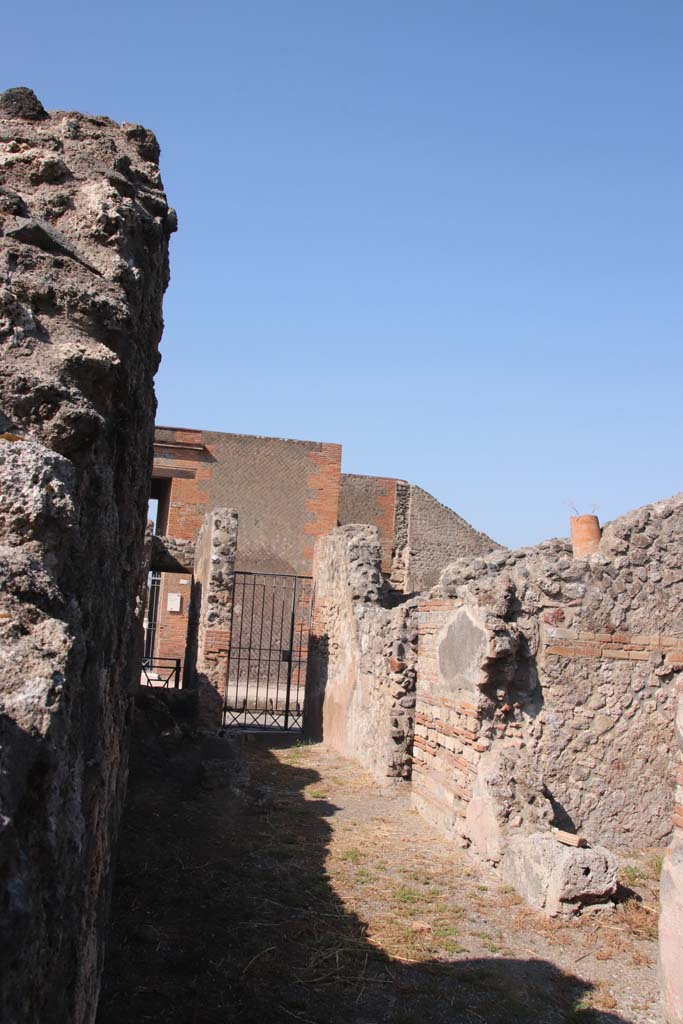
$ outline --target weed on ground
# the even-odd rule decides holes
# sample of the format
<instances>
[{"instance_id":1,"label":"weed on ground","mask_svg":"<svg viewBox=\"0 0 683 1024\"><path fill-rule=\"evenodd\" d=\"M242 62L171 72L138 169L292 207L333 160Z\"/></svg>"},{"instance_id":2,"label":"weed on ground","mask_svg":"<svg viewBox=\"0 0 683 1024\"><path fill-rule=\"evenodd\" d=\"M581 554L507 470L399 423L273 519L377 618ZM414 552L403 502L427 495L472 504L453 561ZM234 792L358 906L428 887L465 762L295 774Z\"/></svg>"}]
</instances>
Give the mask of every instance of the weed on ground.
<instances>
[{"instance_id":1,"label":"weed on ground","mask_svg":"<svg viewBox=\"0 0 683 1024\"><path fill-rule=\"evenodd\" d=\"M379 786L357 767L314 744L269 748L263 739L244 744L254 783L273 786L273 805L260 810L222 790L206 792L195 782L138 762L134 767L123 827L109 945L98 1024L219 1024L299 1021L305 1024L511 1024L659 1024L655 967L656 857L626 860L621 879L628 895L609 918L553 921L531 911L496 875L432 830L410 807L408 785Z\"/></svg>"}]
</instances>

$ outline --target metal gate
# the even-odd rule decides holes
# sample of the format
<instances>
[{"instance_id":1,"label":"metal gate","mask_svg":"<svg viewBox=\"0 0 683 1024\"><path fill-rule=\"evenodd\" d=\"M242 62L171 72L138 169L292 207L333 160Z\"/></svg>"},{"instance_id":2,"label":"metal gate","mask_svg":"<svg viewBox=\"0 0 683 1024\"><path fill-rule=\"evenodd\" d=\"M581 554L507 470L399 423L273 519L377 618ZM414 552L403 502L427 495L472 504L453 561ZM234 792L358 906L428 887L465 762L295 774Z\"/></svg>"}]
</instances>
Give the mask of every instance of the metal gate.
<instances>
[{"instance_id":1,"label":"metal gate","mask_svg":"<svg viewBox=\"0 0 683 1024\"><path fill-rule=\"evenodd\" d=\"M148 577L148 596L147 607L144 622L144 641L143 658L146 660L153 659L157 627L160 587L161 583L161 573L157 571L151 571Z\"/></svg>"},{"instance_id":2,"label":"metal gate","mask_svg":"<svg viewBox=\"0 0 683 1024\"><path fill-rule=\"evenodd\" d=\"M313 594L312 577L264 573L236 572L235 577L230 650L227 672L223 721L226 726L250 728L294 730L302 728L306 674Z\"/></svg>"}]
</instances>

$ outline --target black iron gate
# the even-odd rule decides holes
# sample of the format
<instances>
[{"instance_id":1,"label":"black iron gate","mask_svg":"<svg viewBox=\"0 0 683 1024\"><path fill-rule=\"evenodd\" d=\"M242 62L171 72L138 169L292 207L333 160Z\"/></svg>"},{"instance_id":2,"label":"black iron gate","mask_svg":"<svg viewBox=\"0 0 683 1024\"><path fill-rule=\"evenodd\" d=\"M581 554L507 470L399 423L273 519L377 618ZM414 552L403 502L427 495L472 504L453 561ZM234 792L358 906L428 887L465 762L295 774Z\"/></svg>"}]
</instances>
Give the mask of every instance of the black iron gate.
<instances>
[{"instance_id":1,"label":"black iron gate","mask_svg":"<svg viewBox=\"0 0 683 1024\"><path fill-rule=\"evenodd\" d=\"M230 650L225 691L224 725L233 727L294 730L302 728L306 673L313 593L311 577L264 573L236 572L235 577Z\"/></svg>"}]
</instances>

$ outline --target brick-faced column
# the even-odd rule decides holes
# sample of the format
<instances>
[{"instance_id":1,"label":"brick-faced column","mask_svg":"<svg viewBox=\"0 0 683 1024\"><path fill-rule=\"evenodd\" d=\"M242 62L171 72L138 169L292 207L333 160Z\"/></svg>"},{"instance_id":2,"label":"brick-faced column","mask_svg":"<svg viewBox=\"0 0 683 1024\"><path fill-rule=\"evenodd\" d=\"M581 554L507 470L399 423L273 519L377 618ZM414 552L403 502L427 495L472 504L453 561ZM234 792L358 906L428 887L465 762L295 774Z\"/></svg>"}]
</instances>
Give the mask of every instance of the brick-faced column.
<instances>
[{"instance_id":1,"label":"brick-faced column","mask_svg":"<svg viewBox=\"0 0 683 1024\"><path fill-rule=\"evenodd\" d=\"M674 827L672 842L665 855L662 872L660 893L661 907L659 926L659 966L665 1017L669 1024L682 1024L683 1020L683 678L679 676L677 695L677 707L675 723L676 738L679 746L673 822Z\"/></svg>"},{"instance_id":2,"label":"brick-faced column","mask_svg":"<svg viewBox=\"0 0 683 1024\"><path fill-rule=\"evenodd\" d=\"M341 477L341 445L322 442L319 451L310 452L308 457L310 470L307 481L308 497L306 503L307 522L304 527L305 537L303 551L303 556L307 572L311 571L316 539L329 534L338 524Z\"/></svg>"}]
</instances>

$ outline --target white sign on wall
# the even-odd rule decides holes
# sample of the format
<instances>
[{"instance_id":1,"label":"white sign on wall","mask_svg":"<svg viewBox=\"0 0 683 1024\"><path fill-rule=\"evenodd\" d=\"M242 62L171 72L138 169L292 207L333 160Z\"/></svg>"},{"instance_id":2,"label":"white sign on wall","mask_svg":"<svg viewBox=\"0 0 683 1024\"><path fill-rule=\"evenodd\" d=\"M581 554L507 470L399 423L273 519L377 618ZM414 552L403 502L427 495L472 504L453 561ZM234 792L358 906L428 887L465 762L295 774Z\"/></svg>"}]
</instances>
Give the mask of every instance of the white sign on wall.
<instances>
[{"instance_id":1,"label":"white sign on wall","mask_svg":"<svg viewBox=\"0 0 683 1024\"><path fill-rule=\"evenodd\" d=\"M178 593L168 593L167 598L167 608L168 612L181 612L181 595Z\"/></svg>"}]
</instances>

